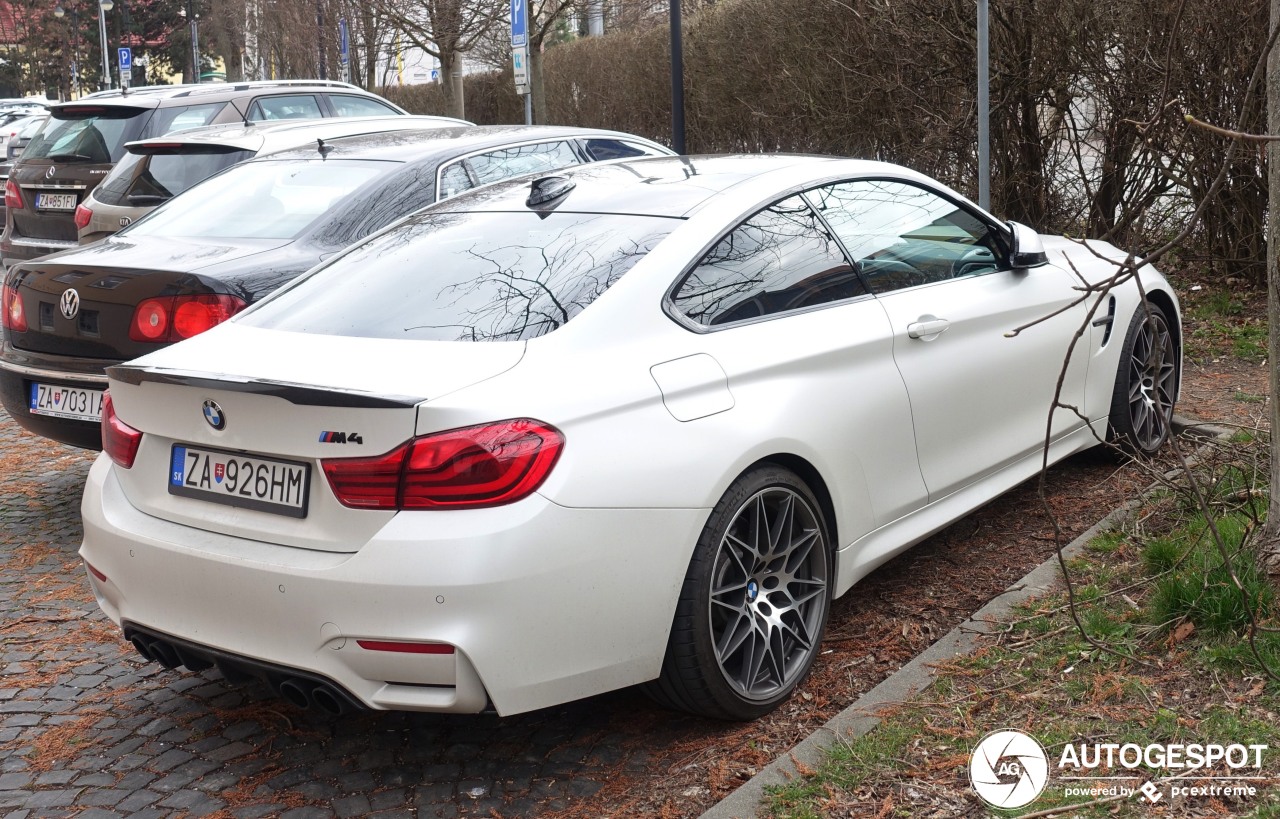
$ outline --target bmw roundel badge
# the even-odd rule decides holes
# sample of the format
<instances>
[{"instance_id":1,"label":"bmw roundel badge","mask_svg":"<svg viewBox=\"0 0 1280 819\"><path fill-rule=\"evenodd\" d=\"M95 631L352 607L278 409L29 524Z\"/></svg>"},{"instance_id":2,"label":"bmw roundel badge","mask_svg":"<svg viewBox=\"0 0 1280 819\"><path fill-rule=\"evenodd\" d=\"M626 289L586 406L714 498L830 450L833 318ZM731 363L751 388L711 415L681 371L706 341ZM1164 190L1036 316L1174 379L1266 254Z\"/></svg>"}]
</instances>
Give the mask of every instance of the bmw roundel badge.
<instances>
[{"instance_id":1,"label":"bmw roundel badge","mask_svg":"<svg viewBox=\"0 0 1280 819\"><path fill-rule=\"evenodd\" d=\"M220 430L224 428L226 423L226 418L221 407L214 400L205 400L203 403L203 415L208 424L215 430Z\"/></svg>"}]
</instances>

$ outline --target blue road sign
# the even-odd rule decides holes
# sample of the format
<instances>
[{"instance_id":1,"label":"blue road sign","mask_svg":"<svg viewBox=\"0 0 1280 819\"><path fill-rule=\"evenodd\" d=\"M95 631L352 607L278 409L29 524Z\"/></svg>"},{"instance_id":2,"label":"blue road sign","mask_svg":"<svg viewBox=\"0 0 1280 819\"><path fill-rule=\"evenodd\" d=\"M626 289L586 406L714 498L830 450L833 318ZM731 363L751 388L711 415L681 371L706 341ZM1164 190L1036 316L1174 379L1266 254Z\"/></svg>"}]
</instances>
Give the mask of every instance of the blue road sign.
<instances>
[{"instance_id":1,"label":"blue road sign","mask_svg":"<svg viewBox=\"0 0 1280 819\"><path fill-rule=\"evenodd\" d=\"M122 72L131 72L131 49L126 47L122 47L118 49L118 63L119 67Z\"/></svg>"},{"instance_id":2,"label":"blue road sign","mask_svg":"<svg viewBox=\"0 0 1280 819\"><path fill-rule=\"evenodd\" d=\"M511 44L513 48L527 45L527 0L510 0L511 36Z\"/></svg>"},{"instance_id":3,"label":"blue road sign","mask_svg":"<svg viewBox=\"0 0 1280 819\"><path fill-rule=\"evenodd\" d=\"M345 65L349 62L349 32L347 23L344 17L339 19L339 43L340 59L342 64Z\"/></svg>"}]
</instances>

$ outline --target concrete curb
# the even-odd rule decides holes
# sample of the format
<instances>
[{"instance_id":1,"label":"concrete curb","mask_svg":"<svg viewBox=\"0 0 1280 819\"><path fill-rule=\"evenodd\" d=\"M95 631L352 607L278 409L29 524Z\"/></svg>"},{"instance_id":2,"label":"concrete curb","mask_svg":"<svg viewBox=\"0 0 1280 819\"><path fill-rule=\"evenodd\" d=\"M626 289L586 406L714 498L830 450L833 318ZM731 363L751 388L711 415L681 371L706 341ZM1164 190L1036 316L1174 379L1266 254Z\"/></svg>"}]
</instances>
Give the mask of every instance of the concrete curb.
<instances>
[{"instance_id":1,"label":"concrete curb","mask_svg":"<svg viewBox=\"0 0 1280 819\"><path fill-rule=\"evenodd\" d=\"M980 636L991 633L1015 606L1031 598L1044 595L1058 586L1060 579L1058 557L1054 554L916 657L733 792L701 815L701 819L755 819L767 787L784 784L799 776L799 767L817 768L824 760L826 749L838 742L862 737L880 723L878 713L886 707L909 700L930 686L934 677L933 665L976 650ZM1135 500L1112 511L1065 547L1062 554L1068 560L1080 554L1094 537L1124 522L1141 501ZM1194 429L1198 434L1216 438L1229 438L1234 432L1216 425L1194 421L1175 415L1172 422L1179 432Z\"/></svg>"}]
</instances>

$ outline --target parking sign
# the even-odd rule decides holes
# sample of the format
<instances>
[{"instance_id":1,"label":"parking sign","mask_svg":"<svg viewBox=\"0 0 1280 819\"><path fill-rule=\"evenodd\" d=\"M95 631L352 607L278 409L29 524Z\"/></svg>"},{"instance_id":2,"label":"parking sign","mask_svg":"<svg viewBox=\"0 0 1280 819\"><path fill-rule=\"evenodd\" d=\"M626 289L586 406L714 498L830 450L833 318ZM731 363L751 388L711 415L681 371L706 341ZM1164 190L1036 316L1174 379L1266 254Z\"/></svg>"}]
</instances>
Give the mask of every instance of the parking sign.
<instances>
[{"instance_id":1,"label":"parking sign","mask_svg":"<svg viewBox=\"0 0 1280 819\"><path fill-rule=\"evenodd\" d=\"M131 71L131 49L126 47L118 48L118 63L119 67L122 72L127 72Z\"/></svg>"},{"instance_id":2,"label":"parking sign","mask_svg":"<svg viewBox=\"0 0 1280 819\"><path fill-rule=\"evenodd\" d=\"M527 45L527 0L510 0L511 36L511 44L513 48L523 47Z\"/></svg>"}]
</instances>

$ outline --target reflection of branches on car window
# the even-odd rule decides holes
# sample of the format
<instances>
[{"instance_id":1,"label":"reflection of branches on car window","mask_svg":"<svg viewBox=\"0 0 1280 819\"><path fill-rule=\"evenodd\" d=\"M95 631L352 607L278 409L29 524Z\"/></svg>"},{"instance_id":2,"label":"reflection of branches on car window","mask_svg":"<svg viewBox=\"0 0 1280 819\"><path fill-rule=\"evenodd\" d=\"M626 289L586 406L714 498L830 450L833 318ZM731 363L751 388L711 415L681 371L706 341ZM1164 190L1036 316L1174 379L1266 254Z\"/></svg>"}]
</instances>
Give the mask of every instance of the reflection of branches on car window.
<instances>
[{"instance_id":1,"label":"reflection of branches on car window","mask_svg":"<svg viewBox=\"0 0 1280 819\"><path fill-rule=\"evenodd\" d=\"M463 252L481 271L471 278L444 286L432 296L439 306L455 308L448 313L465 321L441 325L419 325L405 330L458 328L458 341L517 340L534 338L550 333L573 318L603 293L655 245L665 232L609 248L604 258L597 258L600 236L582 232L579 227L572 232L565 230L540 245L509 245L496 248L473 246Z\"/></svg>"},{"instance_id":2,"label":"reflection of branches on car window","mask_svg":"<svg viewBox=\"0 0 1280 819\"><path fill-rule=\"evenodd\" d=\"M785 291L819 271L846 264L825 227L801 197L792 197L760 212L724 237L686 278L672 299L685 315L702 324L718 324L775 312L764 302L769 294Z\"/></svg>"}]
</instances>

